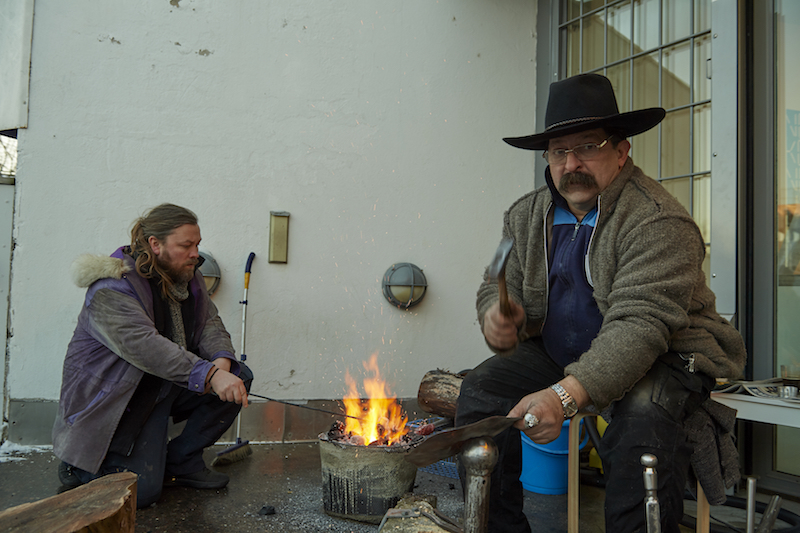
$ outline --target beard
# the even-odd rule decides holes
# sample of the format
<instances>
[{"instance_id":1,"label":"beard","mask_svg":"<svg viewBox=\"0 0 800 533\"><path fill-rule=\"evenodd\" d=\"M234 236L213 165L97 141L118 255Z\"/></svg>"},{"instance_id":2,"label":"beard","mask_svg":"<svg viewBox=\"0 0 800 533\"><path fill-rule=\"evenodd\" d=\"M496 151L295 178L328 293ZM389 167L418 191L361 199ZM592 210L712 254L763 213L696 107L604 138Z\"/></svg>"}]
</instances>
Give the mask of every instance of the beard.
<instances>
[{"instance_id":1,"label":"beard","mask_svg":"<svg viewBox=\"0 0 800 533\"><path fill-rule=\"evenodd\" d=\"M565 194L574 188L595 189L599 188L596 179L591 175L580 172L572 172L563 174L557 186L559 193Z\"/></svg>"},{"instance_id":2,"label":"beard","mask_svg":"<svg viewBox=\"0 0 800 533\"><path fill-rule=\"evenodd\" d=\"M194 277L195 271L194 266L199 261L195 260L190 260L181 265L175 265L170 255L164 249L164 252L155 258L159 266L170 278L173 282L182 283L187 283Z\"/></svg>"}]
</instances>

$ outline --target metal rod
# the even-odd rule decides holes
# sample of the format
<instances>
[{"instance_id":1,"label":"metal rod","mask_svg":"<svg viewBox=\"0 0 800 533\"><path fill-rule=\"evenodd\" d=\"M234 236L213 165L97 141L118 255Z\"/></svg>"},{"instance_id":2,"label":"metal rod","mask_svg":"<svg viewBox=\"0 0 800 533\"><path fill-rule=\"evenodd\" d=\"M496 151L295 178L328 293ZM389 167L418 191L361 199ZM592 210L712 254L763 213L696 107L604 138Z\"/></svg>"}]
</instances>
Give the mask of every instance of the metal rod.
<instances>
[{"instance_id":1,"label":"metal rod","mask_svg":"<svg viewBox=\"0 0 800 533\"><path fill-rule=\"evenodd\" d=\"M355 419L360 420L364 420L364 418L326 410L312 407L305 405L292 403L275 399L260 395L249 392L248 395L267 400L283 404L324 413L336 416L346 417Z\"/></svg>"},{"instance_id":2,"label":"metal rod","mask_svg":"<svg viewBox=\"0 0 800 533\"><path fill-rule=\"evenodd\" d=\"M746 533L754 533L755 522L756 492L756 478L752 477L747 477L747 495L746 518Z\"/></svg>"},{"instance_id":3,"label":"metal rod","mask_svg":"<svg viewBox=\"0 0 800 533\"><path fill-rule=\"evenodd\" d=\"M243 300L239 303L243 304L242 329L240 360L243 362L247 359L245 348L246 348L246 322L247 296L252 264L255 257L255 253L251 252L248 257L245 267ZM241 442L240 433L241 435L241 416L237 414L236 423L236 433L237 443Z\"/></svg>"},{"instance_id":4,"label":"metal rod","mask_svg":"<svg viewBox=\"0 0 800 533\"><path fill-rule=\"evenodd\" d=\"M649 453L644 453L640 459L640 463L645 467L643 474L645 493L645 510L647 533L661 533L660 510L660 505L657 498L657 473L655 469L658 463L656 456Z\"/></svg>"},{"instance_id":5,"label":"metal rod","mask_svg":"<svg viewBox=\"0 0 800 533\"><path fill-rule=\"evenodd\" d=\"M489 492L491 482L490 478L498 459L498 448L491 437L478 437L468 441L463 445L460 458L466 472L464 518L464 533L484 533L488 531Z\"/></svg>"},{"instance_id":6,"label":"metal rod","mask_svg":"<svg viewBox=\"0 0 800 533\"><path fill-rule=\"evenodd\" d=\"M247 284L245 284L243 296L243 300L240 302L242 305L242 328L241 345L240 358L242 361L246 361L246 327L247 303L247 297L248 289ZM246 276L250 273L248 272Z\"/></svg>"}]
</instances>

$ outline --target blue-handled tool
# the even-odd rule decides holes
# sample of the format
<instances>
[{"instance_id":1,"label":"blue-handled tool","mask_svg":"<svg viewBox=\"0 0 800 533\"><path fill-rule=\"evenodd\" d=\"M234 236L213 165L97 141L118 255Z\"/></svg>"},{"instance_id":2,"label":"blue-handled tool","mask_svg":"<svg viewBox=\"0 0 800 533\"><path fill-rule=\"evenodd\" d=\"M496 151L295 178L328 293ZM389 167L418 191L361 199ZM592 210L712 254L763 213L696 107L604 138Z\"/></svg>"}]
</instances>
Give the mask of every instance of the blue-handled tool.
<instances>
[{"instance_id":1,"label":"blue-handled tool","mask_svg":"<svg viewBox=\"0 0 800 533\"><path fill-rule=\"evenodd\" d=\"M212 466L229 464L243 459L252 454L252 450L248 440L242 440L240 436L241 426L241 414L238 414L236 424L236 444L217 453L217 455L211 463ZM250 276L253 261L255 257L255 253L251 252L248 257L245 268L243 301L239 302L243 305L241 346L240 359L243 363L247 358L245 350L246 342L246 320L247 298Z\"/></svg>"},{"instance_id":2,"label":"blue-handled tool","mask_svg":"<svg viewBox=\"0 0 800 533\"><path fill-rule=\"evenodd\" d=\"M246 325L247 297L252 264L255 257L255 253L251 252L246 262L244 280L244 290L243 299L240 303L243 305L242 326L241 348L240 357L241 361L246 361L247 358L245 349L246 343Z\"/></svg>"}]
</instances>

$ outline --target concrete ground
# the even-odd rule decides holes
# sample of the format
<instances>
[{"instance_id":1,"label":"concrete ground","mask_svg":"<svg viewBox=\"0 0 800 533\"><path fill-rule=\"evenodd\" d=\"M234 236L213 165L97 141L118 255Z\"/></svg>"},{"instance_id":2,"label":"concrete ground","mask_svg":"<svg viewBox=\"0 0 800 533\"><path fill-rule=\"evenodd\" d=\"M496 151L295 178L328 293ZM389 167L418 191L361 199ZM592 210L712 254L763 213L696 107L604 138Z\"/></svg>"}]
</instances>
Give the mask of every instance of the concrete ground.
<instances>
[{"instance_id":1,"label":"concrete ground","mask_svg":"<svg viewBox=\"0 0 800 533\"><path fill-rule=\"evenodd\" d=\"M323 509L320 461L318 445L313 443L250 445L254 453L243 461L215 468L231 476L229 486L221 490L204 491L188 488L165 488L159 503L137 512L136 532L181 532L204 533L234 531L238 533L261 532L377 532L379 526L328 516ZM0 510L55 495L61 486L57 478L58 460L48 450L13 455L0 464ZM462 493L459 480L419 470L413 493L437 496L439 510L451 518L461 518L463 511ZM546 496L527 493L526 511L538 533L566 531L566 496ZM584 487L581 492L583 503L581 511L586 532L602 532L602 489ZM273 506L276 512L272 515L259 514L265 506ZM212 450L207 450L207 463L215 456Z\"/></svg>"},{"instance_id":2,"label":"concrete ground","mask_svg":"<svg viewBox=\"0 0 800 533\"><path fill-rule=\"evenodd\" d=\"M137 512L136 532L207 533L229 531L240 533L257 532L377 532L379 526L328 516L323 509L319 448L316 442L304 443L251 445L254 453L243 461L217 468L232 477L227 488L220 490L204 491L188 488L165 488L159 503ZM49 449L34 451L28 448L16 452L12 450L0 453L0 511L21 504L49 497L58 493L60 485L57 476L58 461ZM566 495L540 495L526 491L525 511L535 533L566 532ZM460 518L464 512L460 485L456 479L419 470L413 493L437 496L439 510L451 518ZM603 532L603 489L585 484L581 487L581 533ZM268 505L275 508L275 514L261 514ZM214 457L214 449L207 451L207 463ZM797 503L789 502L797 512ZM687 509L694 507L688 502Z\"/></svg>"}]
</instances>

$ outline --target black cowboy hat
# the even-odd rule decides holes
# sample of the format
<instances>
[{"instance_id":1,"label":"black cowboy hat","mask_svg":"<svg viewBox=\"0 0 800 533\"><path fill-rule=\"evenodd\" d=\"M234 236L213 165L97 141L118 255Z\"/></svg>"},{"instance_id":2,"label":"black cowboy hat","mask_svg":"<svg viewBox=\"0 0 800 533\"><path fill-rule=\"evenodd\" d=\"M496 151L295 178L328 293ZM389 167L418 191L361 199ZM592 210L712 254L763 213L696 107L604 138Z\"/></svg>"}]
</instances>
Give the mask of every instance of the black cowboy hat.
<instances>
[{"instance_id":1,"label":"black cowboy hat","mask_svg":"<svg viewBox=\"0 0 800 533\"><path fill-rule=\"evenodd\" d=\"M546 150L549 139L582 131L598 128L603 128L628 137L645 132L662 121L666 113L663 108L649 108L620 114L611 82L604 76L597 74L580 74L551 84L545 118L545 132L522 137L504 138L505 142L515 147L531 150Z\"/></svg>"}]
</instances>

